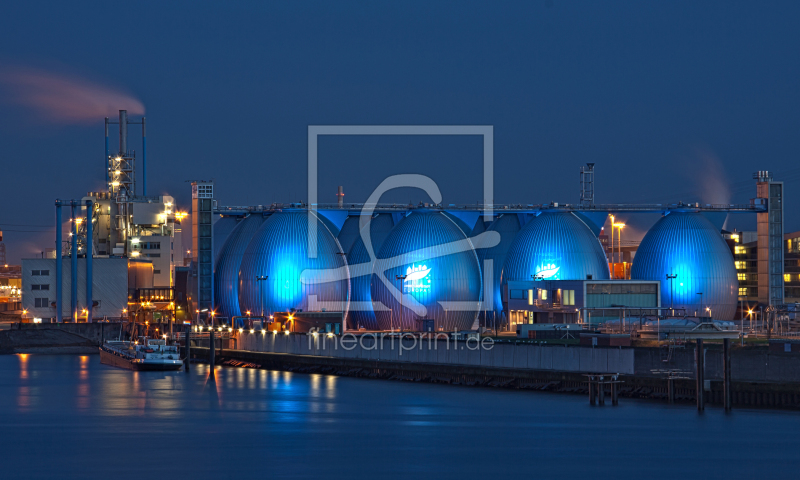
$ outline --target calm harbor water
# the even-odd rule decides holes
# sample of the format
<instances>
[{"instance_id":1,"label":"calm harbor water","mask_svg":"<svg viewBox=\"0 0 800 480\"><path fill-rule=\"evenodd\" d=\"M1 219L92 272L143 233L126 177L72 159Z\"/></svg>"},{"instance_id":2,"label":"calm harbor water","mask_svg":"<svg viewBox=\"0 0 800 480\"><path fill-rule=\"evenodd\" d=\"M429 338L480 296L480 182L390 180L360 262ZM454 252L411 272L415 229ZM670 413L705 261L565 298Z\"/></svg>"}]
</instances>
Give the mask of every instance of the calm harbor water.
<instances>
[{"instance_id":1,"label":"calm harbor water","mask_svg":"<svg viewBox=\"0 0 800 480\"><path fill-rule=\"evenodd\" d=\"M247 369L217 368L215 381L209 381L209 367L198 364L191 373L130 372L101 365L98 356L16 355L0 357L0 469L2 478L141 478L151 474L171 478L420 478L503 478L515 474L530 478L722 478L797 478L800 474L800 412L739 409L728 415L713 407L700 416L693 407L622 399L620 406L591 407L584 396L383 381Z\"/></svg>"}]
</instances>

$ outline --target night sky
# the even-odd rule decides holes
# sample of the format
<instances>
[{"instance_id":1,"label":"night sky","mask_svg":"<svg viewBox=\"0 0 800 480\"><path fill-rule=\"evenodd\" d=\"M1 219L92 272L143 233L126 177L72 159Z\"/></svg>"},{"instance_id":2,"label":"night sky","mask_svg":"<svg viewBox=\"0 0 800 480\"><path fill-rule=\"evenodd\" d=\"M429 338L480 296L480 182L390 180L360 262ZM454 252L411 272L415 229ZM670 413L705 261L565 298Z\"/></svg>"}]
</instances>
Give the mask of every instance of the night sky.
<instances>
[{"instance_id":1,"label":"night sky","mask_svg":"<svg viewBox=\"0 0 800 480\"><path fill-rule=\"evenodd\" d=\"M521 2L194 2L5 2L0 22L0 221L11 264L53 246L54 198L76 198L103 187L103 118L122 108L146 113L148 125L148 189L150 194L170 193L188 210L190 179L215 179L220 205L244 205L305 200L308 124L467 124L495 126L495 200L499 203L578 202L580 165L596 162L596 199L598 203L695 201L748 203L755 191L752 172L768 169L787 182L786 231L800 230L800 213L794 195L800 185L800 114L800 5L796 2L569 2L541 0ZM398 173L422 173L436 179L447 203L474 203L482 197L482 149L479 137L339 137L320 140L320 201L335 202L336 185L344 185L347 201L363 201L384 177ZM739 214L730 218L727 228L754 229L753 216ZM426 200L411 189L388 195L385 200L402 202ZM627 219L643 231L658 215ZM139 127L130 127L131 147L139 150ZM112 130L112 151L118 143Z\"/></svg>"}]
</instances>

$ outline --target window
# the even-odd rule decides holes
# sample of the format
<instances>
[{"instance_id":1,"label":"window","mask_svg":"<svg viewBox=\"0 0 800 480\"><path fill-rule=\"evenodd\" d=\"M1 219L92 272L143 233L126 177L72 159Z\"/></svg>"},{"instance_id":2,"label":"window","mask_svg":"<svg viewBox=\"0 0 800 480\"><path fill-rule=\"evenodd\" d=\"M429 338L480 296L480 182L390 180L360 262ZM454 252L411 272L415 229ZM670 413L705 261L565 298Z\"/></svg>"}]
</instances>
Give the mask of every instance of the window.
<instances>
[{"instance_id":1,"label":"window","mask_svg":"<svg viewBox=\"0 0 800 480\"><path fill-rule=\"evenodd\" d=\"M153 273L155 274L159 274L162 272L159 270L154 270Z\"/></svg>"},{"instance_id":2,"label":"window","mask_svg":"<svg viewBox=\"0 0 800 480\"><path fill-rule=\"evenodd\" d=\"M160 253L151 253L149 254L145 254L146 257L151 258L160 258Z\"/></svg>"},{"instance_id":3,"label":"window","mask_svg":"<svg viewBox=\"0 0 800 480\"><path fill-rule=\"evenodd\" d=\"M523 290L510 290L509 295L510 299L524 299L525 297L525 291Z\"/></svg>"},{"instance_id":4,"label":"window","mask_svg":"<svg viewBox=\"0 0 800 480\"><path fill-rule=\"evenodd\" d=\"M739 270L743 270L746 269L746 262L742 261L736 261L735 264L735 268Z\"/></svg>"},{"instance_id":5,"label":"window","mask_svg":"<svg viewBox=\"0 0 800 480\"><path fill-rule=\"evenodd\" d=\"M738 295L741 296L747 296L747 288L745 287L741 287L740 286Z\"/></svg>"},{"instance_id":6,"label":"window","mask_svg":"<svg viewBox=\"0 0 800 480\"><path fill-rule=\"evenodd\" d=\"M741 246L735 246L735 254L745 254L746 252L746 251L745 247Z\"/></svg>"},{"instance_id":7,"label":"window","mask_svg":"<svg viewBox=\"0 0 800 480\"><path fill-rule=\"evenodd\" d=\"M573 306L575 305L574 290L563 290L562 299L562 304L566 306Z\"/></svg>"},{"instance_id":8,"label":"window","mask_svg":"<svg viewBox=\"0 0 800 480\"><path fill-rule=\"evenodd\" d=\"M49 270L32 270L32 276L49 276Z\"/></svg>"},{"instance_id":9,"label":"window","mask_svg":"<svg viewBox=\"0 0 800 480\"><path fill-rule=\"evenodd\" d=\"M533 289L529 289L528 292L528 305L532 305L534 304L534 300Z\"/></svg>"},{"instance_id":10,"label":"window","mask_svg":"<svg viewBox=\"0 0 800 480\"><path fill-rule=\"evenodd\" d=\"M545 289L541 289L540 287L539 292L539 296L540 300L546 300L548 299L547 290Z\"/></svg>"},{"instance_id":11,"label":"window","mask_svg":"<svg viewBox=\"0 0 800 480\"><path fill-rule=\"evenodd\" d=\"M33 284L32 286L32 290L49 290L49 284Z\"/></svg>"},{"instance_id":12,"label":"window","mask_svg":"<svg viewBox=\"0 0 800 480\"><path fill-rule=\"evenodd\" d=\"M784 274L784 281L786 282L790 282L791 280L791 275L789 274Z\"/></svg>"},{"instance_id":13,"label":"window","mask_svg":"<svg viewBox=\"0 0 800 480\"><path fill-rule=\"evenodd\" d=\"M747 274L745 273L739 273L737 274L739 282L740 281L743 281L747 280Z\"/></svg>"},{"instance_id":14,"label":"window","mask_svg":"<svg viewBox=\"0 0 800 480\"><path fill-rule=\"evenodd\" d=\"M49 307L49 299L47 298L35 298L35 308L45 308Z\"/></svg>"}]
</instances>

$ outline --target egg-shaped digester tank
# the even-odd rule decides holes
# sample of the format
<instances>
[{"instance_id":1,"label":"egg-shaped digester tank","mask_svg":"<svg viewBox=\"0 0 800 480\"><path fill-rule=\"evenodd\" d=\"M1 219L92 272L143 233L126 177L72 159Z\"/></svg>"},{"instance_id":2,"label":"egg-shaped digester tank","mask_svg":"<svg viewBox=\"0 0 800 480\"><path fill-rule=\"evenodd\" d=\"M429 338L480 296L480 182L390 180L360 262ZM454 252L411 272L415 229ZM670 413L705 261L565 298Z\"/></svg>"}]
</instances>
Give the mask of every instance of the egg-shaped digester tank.
<instances>
[{"instance_id":1,"label":"egg-shaped digester tank","mask_svg":"<svg viewBox=\"0 0 800 480\"><path fill-rule=\"evenodd\" d=\"M448 331L471 329L476 323L482 295L482 278L477 254L472 243L453 220L441 212L416 211L403 218L394 228L381 246L373 272L371 291L378 327L384 330L401 327L407 330L420 330L423 326L421 320L428 319L435 321L435 329ZM400 292L402 292L402 309Z\"/></svg>"},{"instance_id":2,"label":"egg-shaped digester tank","mask_svg":"<svg viewBox=\"0 0 800 480\"><path fill-rule=\"evenodd\" d=\"M605 253L598 239L587 225L571 212L543 212L526 223L516 236L507 253L502 272L502 283L506 284L510 280L584 280L589 278L597 280L609 279L609 268Z\"/></svg>"},{"instance_id":3,"label":"egg-shaped digester tank","mask_svg":"<svg viewBox=\"0 0 800 480\"><path fill-rule=\"evenodd\" d=\"M317 311L324 308L328 311L346 311L349 298L349 273L341 247L329 227L313 211L276 212L266 219L256 233L244 253L239 274L239 302L241 311L264 312L265 316L275 311L287 311L293 308L308 311ZM309 214L316 223L316 257L310 259L308 249L309 239ZM325 279L323 283L316 283L314 279Z\"/></svg>"},{"instance_id":4,"label":"egg-shaped digester tank","mask_svg":"<svg viewBox=\"0 0 800 480\"><path fill-rule=\"evenodd\" d=\"M243 313L239 307L239 272L245 251L255 234L264 221L264 217L260 214L253 214L239 221L225 241L216 260L214 278L214 290L216 311L218 316L230 319L234 316L239 316Z\"/></svg>"},{"instance_id":5,"label":"egg-shaped digester tank","mask_svg":"<svg viewBox=\"0 0 800 480\"><path fill-rule=\"evenodd\" d=\"M631 270L631 278L641 280L659 280L661 284L661 303L663 307L673 307L688 315L710 316L719 320L734 320L738 298L738 279L731 251L718 229L700 213L690 212L671 212L660 219L647 233L638 247ZM677 275L673 280L668 279L666 275Z\"/></svg>"}]
</instances>

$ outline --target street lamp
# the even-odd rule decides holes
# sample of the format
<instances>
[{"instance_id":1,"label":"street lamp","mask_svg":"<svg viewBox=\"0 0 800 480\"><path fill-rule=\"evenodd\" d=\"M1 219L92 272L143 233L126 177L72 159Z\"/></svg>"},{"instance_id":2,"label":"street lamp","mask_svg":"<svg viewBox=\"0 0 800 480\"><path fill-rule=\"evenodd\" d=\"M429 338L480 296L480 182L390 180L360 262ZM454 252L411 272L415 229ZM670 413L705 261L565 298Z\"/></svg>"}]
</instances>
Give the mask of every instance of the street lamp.
<instances>
[{"instance_id":1,"label":"street lamp","mask_svg":"<svg viewBox=\"0 0 800 480\"><path fill-rule=\"evenodd\" d=\"M666 278L671 281L670 282L671 296L671 303L670 301L671 307L671 315L674 316L674 286L673 281L676 277L677 279L677 274L666 274Z\"/></svg>"},{"instance_id":2,"label":"street lamp","mask_svg":"<svg viewBox=\"0 0 800 480\"><path fill-rule=\"evenodd\" d=\"M612 236L614 227L618 228L617 245L618 243L618 258L623 264L623 274L622 278L625 279L626 276L624 262L622 262L621 247L621 230L625 227L625 223L612 223ZM612 257L613 255L613 245L612 247Z\"/></svg>"},{"instance_id":3,"label":"street lamp","mask_svg":"<svg viewBox=\"0 0 800 480\"><path fill-rule=\"evenodd\" d=\"M400 294L401 292L400 301L399 324L398 331L402 331L402 327L403 305L403 300L404 294L403 290L404 282L408 275L396 275L396 279L400 282Z\"/></svg>"},{"instance_id":4,"label":"street lamp","mask_svg":"<svg viewBox=\"0 0 800 480\"><path fill-rule=\"evenodd\" d=\"M262 318L264 316L263 301L264 294L263 293L263 289L259 287L260 301L261 314ZM261 276L256 276L256 282L266 281L267 280L269 276L267 275L263 275Z\"/></svg>"},{"instance_id":5,"label":"street lamp","mask_svg":"<svg viewBox=\"0 0 800 480\"><path fill-rule=\"evenodd\" d=\"M703 292L698 292L697 295L700 295L700 304L701 310L703 307Z\"/></svg>"}]
</instances>

